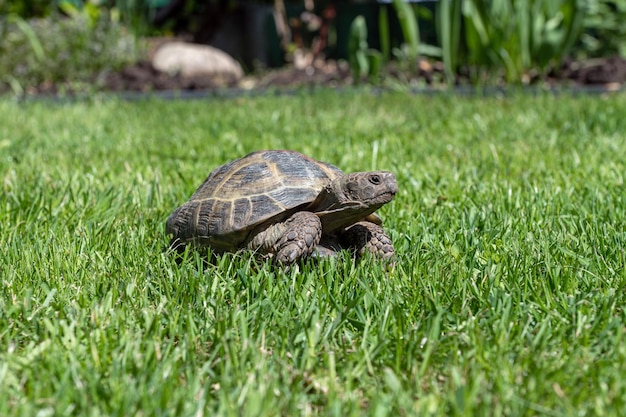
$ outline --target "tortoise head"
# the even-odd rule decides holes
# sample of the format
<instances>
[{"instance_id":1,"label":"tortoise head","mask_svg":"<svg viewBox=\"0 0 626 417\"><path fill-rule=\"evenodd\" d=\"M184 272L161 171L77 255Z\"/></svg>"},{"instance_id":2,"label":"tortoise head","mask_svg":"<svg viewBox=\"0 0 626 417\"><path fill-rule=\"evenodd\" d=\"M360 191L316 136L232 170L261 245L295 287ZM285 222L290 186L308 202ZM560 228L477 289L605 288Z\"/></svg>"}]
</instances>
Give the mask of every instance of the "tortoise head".
<instances>
[{"instance_id":1,"label":"tortoise head","mask_svg":"<svg viewBox=\"0 0 626 417\"><path fill-rule=\"evenodd\" d=\"M374 206L377 208L391 201L398 190L397 183L393 173L385 171L376 171L374 172L359 172L347 174L336 179L330 184L338 195L341 195L340 202L350 204L356 201L369 207Z\"/></svg>"},{"instance_id":2,"label":"tortoise head","mask_svg":"<svg viewBox=\"0 0 626 417\"><path fill-rule=\"evenodd\" d=\"M359 172L342 175L331 181L320 193L312 205L314 209L321 218L323 227L326 233L340 229L365 218L385 204L392 201L398 190L396 179L393 173L385 171L376 171L372 172Z\"/></svg>"}]
</instances>

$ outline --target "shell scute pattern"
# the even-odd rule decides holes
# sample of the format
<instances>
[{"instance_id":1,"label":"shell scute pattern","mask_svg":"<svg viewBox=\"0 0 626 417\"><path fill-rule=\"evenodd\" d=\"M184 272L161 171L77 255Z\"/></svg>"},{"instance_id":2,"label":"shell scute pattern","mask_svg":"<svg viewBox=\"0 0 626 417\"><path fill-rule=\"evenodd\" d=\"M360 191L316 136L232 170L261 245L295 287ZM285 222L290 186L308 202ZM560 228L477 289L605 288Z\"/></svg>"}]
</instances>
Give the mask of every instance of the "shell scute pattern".
<instances>
[{"instance_id":1,"label":"shell scute pattern","mask_svg":"<svg viewBox=\"0 0 626 417\"><path fill-rule=\"evenodd\" d=\"M272 152L258 151L221 166L212 171L186 204L178 208L170 217L167 228L184 240L205 239L217 250L232 250L239 246L246 238L249 231L259 224L285 216L302 206L311 203L327 183L343 173L339 168L326 163L314 160L299 153L290 151Z\"/></svg>"},{"instance_id":2,"label":"shell scute pattern","mask_svg":"<svg viewBox=\"0 0 626 417\"><path fill-rule=\"evenodd\" d=\"M241 198L234 201L232 221L236 228L242 228L249 223L250 219L254 206L254 202L249 198Z\"/></svg>"}]
</instances>

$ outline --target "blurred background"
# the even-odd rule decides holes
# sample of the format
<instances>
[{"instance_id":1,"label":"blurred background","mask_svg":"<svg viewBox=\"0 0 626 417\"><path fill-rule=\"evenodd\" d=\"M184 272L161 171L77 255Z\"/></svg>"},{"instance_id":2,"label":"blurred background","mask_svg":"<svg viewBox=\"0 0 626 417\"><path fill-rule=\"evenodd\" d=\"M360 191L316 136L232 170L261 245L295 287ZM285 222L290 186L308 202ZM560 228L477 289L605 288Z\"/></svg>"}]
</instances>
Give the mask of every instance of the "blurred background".
<instances>
[{"instance_id":1,"label":"blurred background","mask_svg":"<svg viewBox=\"0 0 626 417\"><path fill-rule=\"evenodd\" d=\"M61 0L0 0L0 92L18 94L56 93L102 90L133 90L239 88L245 89L276 86L373 84L400 87L531 84L544 85L600 85L614 88L623 84L626 74L626 0L377 0L355 1L305 0Z\"/></svg>"}]
</instances>

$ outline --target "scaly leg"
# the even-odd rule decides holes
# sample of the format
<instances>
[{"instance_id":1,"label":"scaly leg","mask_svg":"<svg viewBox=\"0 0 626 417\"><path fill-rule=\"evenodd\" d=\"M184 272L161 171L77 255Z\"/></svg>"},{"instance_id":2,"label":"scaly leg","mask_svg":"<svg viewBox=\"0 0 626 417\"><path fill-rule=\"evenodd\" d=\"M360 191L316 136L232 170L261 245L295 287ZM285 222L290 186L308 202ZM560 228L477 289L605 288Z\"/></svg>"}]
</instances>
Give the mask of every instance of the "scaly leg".
<instances>
[{"instance_id":1,"label":"scaly leg","mask_svg":"<svg viewBox=\"0 0 626 417\"><path fill-rule=\"evenodd\" d=\"M282 222L271 225L254 236L250 241L248 245L249 249L258 250L264 254L268 254L274 256L276 261L283 264L291 264L296 262L302 258L308 256L314 251L320 240L322 232L322 227L321 222L318 216L311 212L297 212L290 217Z\"/></svg>"},{"instance_id":2,"label":"scaly leg","mask_svg":"<svg viewBox=\"0 0 626 417\"><path fill-rule=\"evenodd\" d=\"M384 260L389 260L393 259L395 253L393 244L390 238L382 228L382 227L374 223L366 221L362 221L354 224L345 229L342 235L342 240L346 246L352 249L357 257L360 257L366 253L370 253L375 256Z\"/></svg>"}]
</instances>

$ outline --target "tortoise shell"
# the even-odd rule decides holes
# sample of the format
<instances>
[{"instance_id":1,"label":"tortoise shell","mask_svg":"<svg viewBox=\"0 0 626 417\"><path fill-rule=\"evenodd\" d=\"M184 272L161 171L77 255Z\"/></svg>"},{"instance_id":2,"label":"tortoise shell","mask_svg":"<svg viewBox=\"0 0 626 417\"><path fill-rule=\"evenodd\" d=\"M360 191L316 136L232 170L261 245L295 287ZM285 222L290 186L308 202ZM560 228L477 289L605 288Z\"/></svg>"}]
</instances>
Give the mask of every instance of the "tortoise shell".
<instances>
[{"instance_id":1,"label":"tortoise shell","mask_svg":"<svg viewBox=\"0 0 626 417\"><path fill-rule=\"evenodd\" d=\"M173 235L172 247L191 243L203 246L209 246L217 252L232 251L241 247L245 242L250 232L259 225L280 221L313 202L326 184L343 173L340 169L330 164L315 160L295 151L277 150L273 151L258 151L214 169L186 203L175 210L167 220L166 233Z\"/></svg>"}]
</instances>

